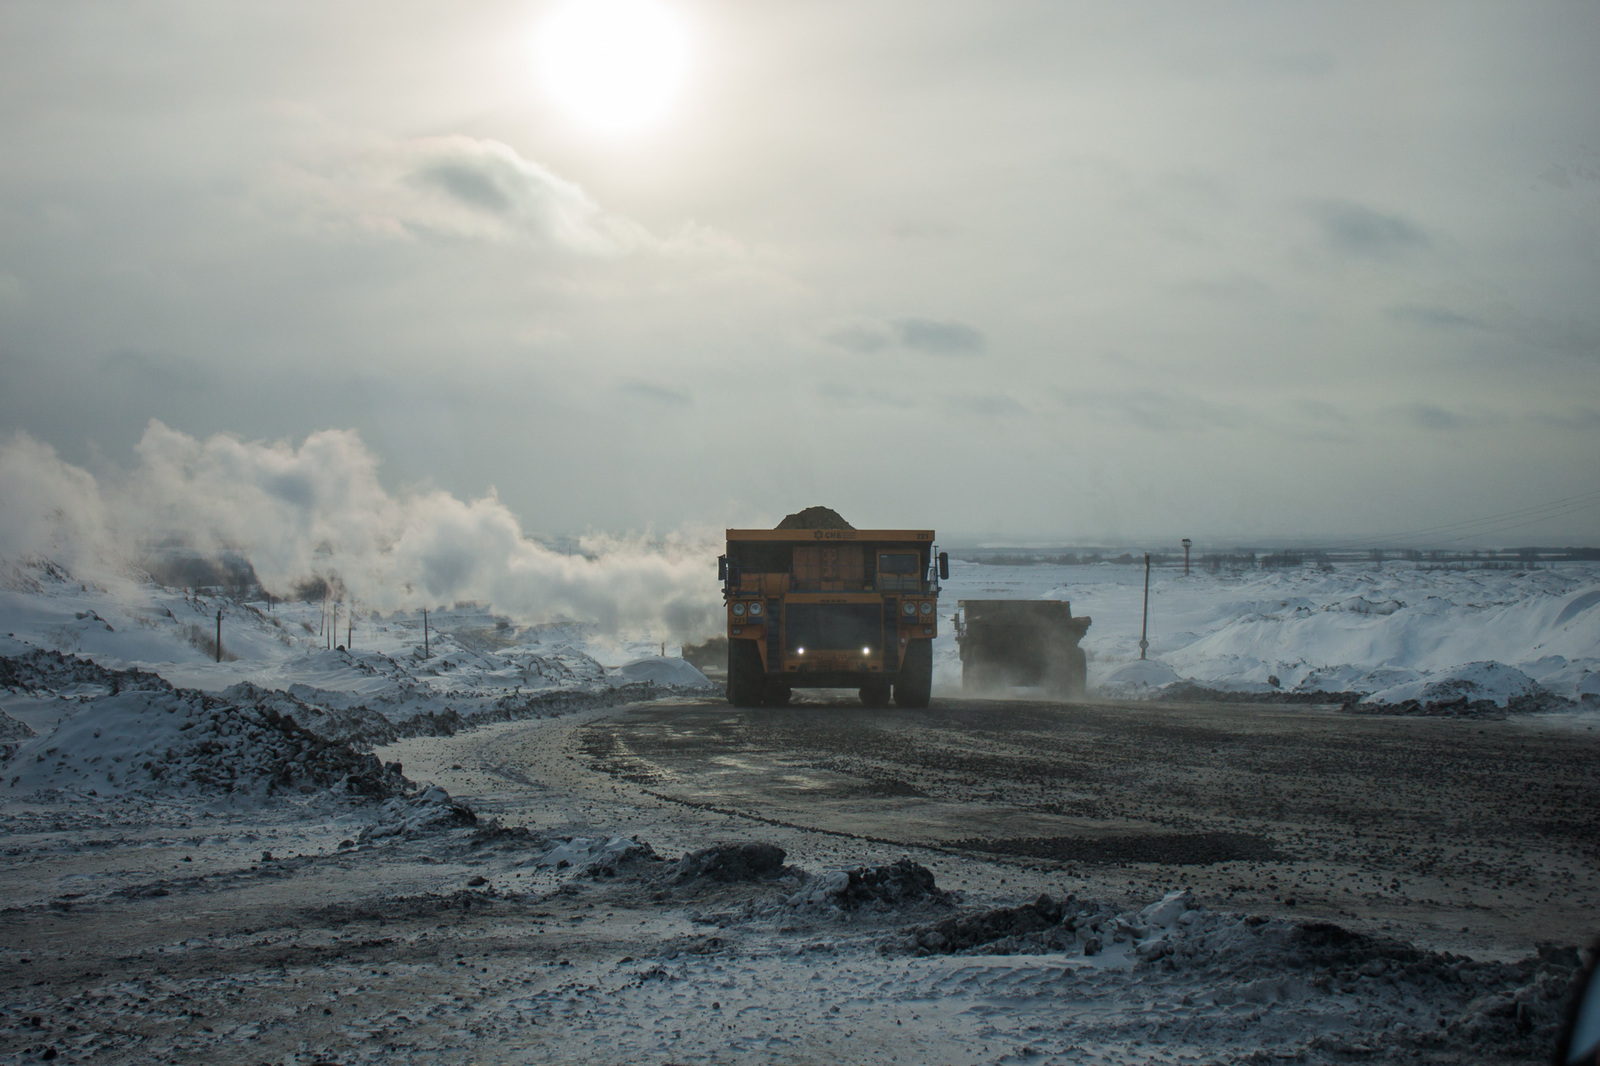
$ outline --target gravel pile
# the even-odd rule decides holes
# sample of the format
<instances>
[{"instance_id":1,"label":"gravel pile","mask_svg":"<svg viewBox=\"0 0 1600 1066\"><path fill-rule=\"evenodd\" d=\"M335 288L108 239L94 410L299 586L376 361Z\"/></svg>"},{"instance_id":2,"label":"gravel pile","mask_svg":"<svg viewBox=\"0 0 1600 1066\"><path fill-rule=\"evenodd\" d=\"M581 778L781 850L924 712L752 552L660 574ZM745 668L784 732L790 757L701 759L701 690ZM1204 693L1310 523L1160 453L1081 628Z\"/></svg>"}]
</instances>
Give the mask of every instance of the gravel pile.
<instances>
[{"instance_id":1,"label":"gravel pile","mask_svg":"<svg viewBox=\"0 0 1600 1066\"><path fill-rule=\"evenodd\" d=\"M0 761L10 758L15 752L22 742L35 736L35 731L25 723L6 714L0 709Z\"/></svg>"},{"instance_id":2,"label":"gravel pile","mask_svg":"<svg viewBox=\"0 0 1600 1066\"><path fill-rule=\"evenodd\" d=\"M226 699L174 687L157 676L137 671L110 671L88 662L41 651L21 659L0 657L0 679L15 689L49 693L69 686L94 687L106 694L89 696L49 734L23 741L0 769L9 788L20 793L67 790L95 796L151 790L182 790L263 797L278 793L334 789L366 797L385 798L404 793L411 787L395 764L385 767L376 757L314 733L272 707L240 706Z\"/></svg>"},{"instance_id":3,"label":"gravel pile","mask_svg":"<svg viewBox=\"0 0 1600 1066\"><path fill-rule=\"evenodd\" d=\"M383 805L377 821L361 830L356 843L368 843L392 837L413 837L452 829L476 826L478 822L475 812L468 805L453 800L445 789L435 785L421 790L414 795L393 798Z\"/></svg>"},{"instance_id":4,"label":"gravel pile","mask_svg":"<svg viewBox=\"0 0 1600 1066\"><path fill-rule=\"evenodd\" d=\"M980 947L985 954L1031 954L1075 950L1092 955L1099 951L1097 918L1103 922L1110 912L1092 907L1080 913L1074 909L1075 897L1059 902L1042 894L1034 903L1017 907L1002 907L968 915L953 917L910 931L906 946L919 954L971 952ZM1087 948L1083 945L1090 941L1097 941Z\"/></svg>"},{"instance_id":5,"label":"gravel pile","mask_svg":"<svg viewBox=\"0 0 1600 1066\"><path fill-rule=\"evenodd\" d=\"M1127 958L1134 966L1129 978L1156 995L1181 994L1197 1032L1212 1024L1223 1030L1237 1011L1273 1011L1303 1035L1280 1050L1313 1057L1425 1054L1442 1050L1474 1056L1542 1059L1554 1044L1582 966L1577 949L1543 944L1535 955L1509 964L1425 950L1396 939L1354 932L1332 923L1210 912L1186 891L1173 893L1139 911L1116 912L1102 903L1041 897L1032 904L956 916L908 930L899 947L910 953L979 955L1056 953ZM1361 1002L1355 1028L1309 1024L1320 1002Z\"/></svg>"},{"instance_id":6,"label":"gravel pile","mask_svg":"<svg viewBox=\"0 0 1600 1066\"><path fill-rule=\"evenodd\" d=\"M933 872L906 857L890 865L833 871L823 875L807 888L789 899L790 906L811 908L826 907L849 911L865 908L876 910L893 910L906 905L927 903L944 904L954 902L954 895L937 888Z\"/></svg>"}]
</instances>

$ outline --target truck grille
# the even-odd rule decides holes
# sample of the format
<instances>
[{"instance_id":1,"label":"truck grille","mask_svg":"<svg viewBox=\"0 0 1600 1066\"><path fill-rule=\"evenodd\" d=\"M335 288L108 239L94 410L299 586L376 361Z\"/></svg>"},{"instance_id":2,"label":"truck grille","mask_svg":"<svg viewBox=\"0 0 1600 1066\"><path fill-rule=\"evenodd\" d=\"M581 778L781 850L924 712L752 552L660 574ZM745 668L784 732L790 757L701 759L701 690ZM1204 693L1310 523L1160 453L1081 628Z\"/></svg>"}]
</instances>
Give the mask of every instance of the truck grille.
<instances>
[{"instance_id":1,"label":"truck grille","mask_svg":"<svg viewBox=\"0 0 1600 1066\"><path fill-rule=\"evenodd\" d=\"M803 648L810 650L858 650L868 646L876 654L882 647L882 617L877 603L864 604L788 604L783 631L785 649L791 653Z\"/></svg>"}]
</instances>

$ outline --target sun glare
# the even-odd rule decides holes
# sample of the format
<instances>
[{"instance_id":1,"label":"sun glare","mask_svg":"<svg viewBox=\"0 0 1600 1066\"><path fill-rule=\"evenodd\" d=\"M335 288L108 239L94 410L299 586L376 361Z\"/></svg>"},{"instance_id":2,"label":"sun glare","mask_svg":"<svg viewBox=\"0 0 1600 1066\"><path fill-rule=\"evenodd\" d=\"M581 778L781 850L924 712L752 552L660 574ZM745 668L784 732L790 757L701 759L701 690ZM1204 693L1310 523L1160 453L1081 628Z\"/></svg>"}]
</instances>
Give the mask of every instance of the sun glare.
<instances>
[{"instance_id":1,"label":"sun glare","mask_svg":"<svg viewBox=\"0 0 1600 1066\"><path fill-rule=\"evenodd\" d=\"M689 56L688 32L679 14L658 0L564 0L539 27L536 51L539 77L545 91L565 114L590 131L607 136L619 136L640 132L667 116L684 82Z\"/></svg>"}]
</instances>

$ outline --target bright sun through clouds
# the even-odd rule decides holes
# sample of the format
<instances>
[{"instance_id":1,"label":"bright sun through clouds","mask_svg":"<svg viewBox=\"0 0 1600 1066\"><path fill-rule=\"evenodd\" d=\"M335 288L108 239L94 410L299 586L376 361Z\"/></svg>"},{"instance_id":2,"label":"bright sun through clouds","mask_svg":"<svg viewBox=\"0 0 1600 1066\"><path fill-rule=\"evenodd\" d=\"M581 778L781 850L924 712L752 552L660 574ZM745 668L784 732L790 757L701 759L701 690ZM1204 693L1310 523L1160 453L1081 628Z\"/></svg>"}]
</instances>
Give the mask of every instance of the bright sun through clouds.
<instances>
[{"instance_id":1,"label":"bright sun through clouds","mask_svg":"<svg viewBox=\"0 0 1600 1066\"><path fill-rule=\"evenodd\" d=\"M562 112L590 131L609 137L637 133L660 121L670 110L685 78L690 53L687 29L678 13L658 0L563 0L537 29L536 58L541 84Z\"/></svg>"}]
</instances>

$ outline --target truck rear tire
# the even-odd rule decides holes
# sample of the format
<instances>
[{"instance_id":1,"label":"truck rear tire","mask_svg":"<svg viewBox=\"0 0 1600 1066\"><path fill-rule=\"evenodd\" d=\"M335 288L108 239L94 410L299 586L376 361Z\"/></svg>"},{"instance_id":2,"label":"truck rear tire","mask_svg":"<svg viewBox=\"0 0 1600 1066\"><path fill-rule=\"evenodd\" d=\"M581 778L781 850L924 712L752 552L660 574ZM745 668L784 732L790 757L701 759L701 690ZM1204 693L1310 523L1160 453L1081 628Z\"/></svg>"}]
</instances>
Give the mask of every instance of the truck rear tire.
<instances>
[{"instance_id":1,"label":"truck rear tire","mask_svg":"<svg viewBox=\"0 0 1600 1066\"><path fill-rule=\"evenodd\" d=\"M760 705L764 691L764 679L759 651L752 641L744 640L730 641L728 675L726 689L729 703L738 707L755 707Z\"/></svg>"},{"instance_id":2,"label":"truck rear tire","mask_svg":"<svg viewBox=\"0 0 1600 1066\"><path fill-rule=\"evenodd\" d=\"M767 706L778 707L784 707L790 704L792 696L792 687L789 683L780 681L768 681L764 687L764 702Z\"/></svg>"},{"instance_id":3,"label":"truck rear tire","mask_svg":"<svg viewBox=\"0 0 1600 1066\"><path fill-rule=\"evenodd\" d=\"M1065 701L1078 701L1084 699L1086 694L1086 653L1080 648L1075 646L1063 650L1058 662L1053 664L1046 678L1046 692L1051 699Z\"/></svg>"},{"instance_id":4,"label":"truck rear tire","mask_svg":"<svg viewBox=\"0 0 1600 1066\"><path fill-rule=\"evenodd\" d=\"M903 708L927 708L930 702L932 674L932 645L930 640L914 640L909 642L903 657L899 674L893 686L894 701L897 706Z\"/></svg>"}]
</instances>

